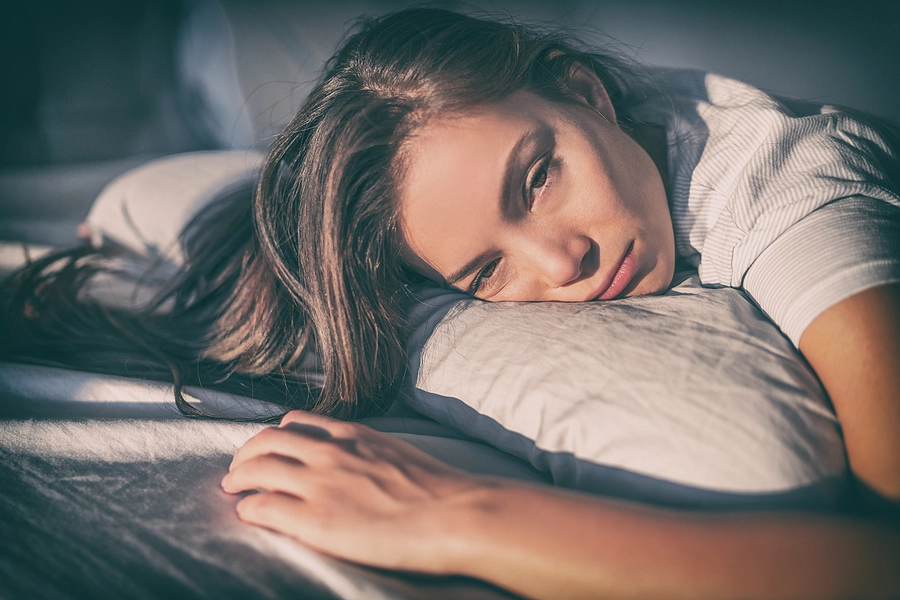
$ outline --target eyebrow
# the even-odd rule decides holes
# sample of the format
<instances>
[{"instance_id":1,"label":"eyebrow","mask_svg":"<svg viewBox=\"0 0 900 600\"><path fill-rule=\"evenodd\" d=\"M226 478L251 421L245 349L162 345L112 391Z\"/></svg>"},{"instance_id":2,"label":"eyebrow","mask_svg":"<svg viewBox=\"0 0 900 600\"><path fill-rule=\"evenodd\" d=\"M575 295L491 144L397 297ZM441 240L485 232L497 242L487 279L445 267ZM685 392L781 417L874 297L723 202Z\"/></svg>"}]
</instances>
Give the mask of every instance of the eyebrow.
<instances>
[{"instance_id":1,"label":"eyebrow","mask_svg":"<svg viewBox=\"0 0 900 600\"><path fill-rule=\"evenodd\" d=\"M512 190L521 161L523 150L527 144L548 136L550 132L544 127L527 130L516 142L507 157L504 173L502 189L500 200L501 212L508 217L512 214ZM453 285L471 275L491 252L486 252L479 255L454 272L446 278L447 284Z\"/></svg>"},{"instance_id":2,"label":"eyebrow","mask_svg":"<svg viewBox=\"0 0 900 600\"><path fill-rule=\"evenodd\" d=\"M487 253L483 253L470 261L458 270L445 279L449 285L453 285L457 283L468 276L477 269L480 264L485 260L488 255Z\"/></svg>"}]
</instances>

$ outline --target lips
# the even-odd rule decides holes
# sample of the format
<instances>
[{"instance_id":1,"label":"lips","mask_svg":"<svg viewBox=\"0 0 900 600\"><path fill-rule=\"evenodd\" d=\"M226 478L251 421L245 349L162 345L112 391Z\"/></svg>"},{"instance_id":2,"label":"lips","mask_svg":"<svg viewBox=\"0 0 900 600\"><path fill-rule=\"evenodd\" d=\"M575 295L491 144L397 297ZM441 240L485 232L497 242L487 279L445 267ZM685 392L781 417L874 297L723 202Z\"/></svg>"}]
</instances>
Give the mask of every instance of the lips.
<instances>
[{"instance_id":1,"label":"lips","mask_svg":"<svg viewBox=\"0 0 900 600\"><path fill-rule=\"evenodd\" d=\"M607 287L596 296L595 300L607 300L615 298L626 288L634 276L635 268L635 259L632 242L629 246L617 267L611 280Z\"/></svg>"}]
</instances>

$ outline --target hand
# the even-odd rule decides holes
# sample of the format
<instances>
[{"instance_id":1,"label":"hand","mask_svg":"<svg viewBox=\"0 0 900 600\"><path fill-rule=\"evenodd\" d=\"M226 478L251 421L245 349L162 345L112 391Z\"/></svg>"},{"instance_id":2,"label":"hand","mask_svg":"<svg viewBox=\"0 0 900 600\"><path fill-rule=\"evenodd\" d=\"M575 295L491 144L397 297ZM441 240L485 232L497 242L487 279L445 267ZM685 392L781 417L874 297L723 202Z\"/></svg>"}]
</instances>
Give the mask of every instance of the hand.
<instances>
[{"instance_id":1,"label":"hand","mask_svg":"<svg viewBox=\"0 0 900 600\"><path fill-rule=\"evenodd\" d=\"M221 485L226 492L259 491L238 501L237 510L240 519L281 532L325 553L377 567L443 573L441 551L452 545L453 522L457 500L466 496L467 491L489 484L489 479L472 475L449 466L406 443L358 424L343 422L301 411L293 411L284 417L279 427L263 430L239 449Z\"/></svg>"},{"instance_id":2,"label":"hand","mask_svg":"<svg viewBox=\"0 0 900 600\"><path fill-rule=\"evenodd\" d=\"M222 487L228 492L262 490L239 501L238 514L242 520L279 531L325 553L378 567L434 573L456 573L480 578L528 597L553 599L595 597L626 598L837 597L899 597L900 577L896 567L900 538L896 528L833 516L775 512L714 514L656 508L546 487L472 475L453 468L407 444L363 426L296 411L286 415L280 427L264 430L239 449Z\"/></svg>"}]
</instances>

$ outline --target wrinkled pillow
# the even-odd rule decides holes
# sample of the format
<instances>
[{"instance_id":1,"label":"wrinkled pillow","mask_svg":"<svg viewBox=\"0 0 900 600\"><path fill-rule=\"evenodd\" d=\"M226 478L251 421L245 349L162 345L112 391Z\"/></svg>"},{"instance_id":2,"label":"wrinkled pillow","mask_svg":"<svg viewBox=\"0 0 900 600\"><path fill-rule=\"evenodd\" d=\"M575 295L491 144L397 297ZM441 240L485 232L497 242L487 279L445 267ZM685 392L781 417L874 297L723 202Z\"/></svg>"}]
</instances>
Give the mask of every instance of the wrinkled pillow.
<instances>
[{"instance_id":1,"label":"wrinkled pillow","mask_svg":"<svg viewBox=\"0 0 900 600\"><path fill-rule=\"evenodd\" d=\"M427 291L413 317L417 327L411 345L412 382L407 401L415 410L522 459L551 476L555 485L665 504L698 506L803 505L836 506L846 482L847 467L838 423L821 384L787 338L737 289L704 289L694 273L664 295L585 303L488 303L445 291Z\"/></svg>"}]
</instances>

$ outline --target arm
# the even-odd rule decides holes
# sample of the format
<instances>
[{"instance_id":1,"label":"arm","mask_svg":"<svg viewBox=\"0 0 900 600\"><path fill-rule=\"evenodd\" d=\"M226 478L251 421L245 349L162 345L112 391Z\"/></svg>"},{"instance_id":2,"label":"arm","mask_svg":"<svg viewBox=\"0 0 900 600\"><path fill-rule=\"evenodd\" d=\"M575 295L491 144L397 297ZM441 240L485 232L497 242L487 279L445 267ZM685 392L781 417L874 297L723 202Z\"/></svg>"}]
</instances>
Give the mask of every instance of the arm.
<instances>
[{"instance_id":1,"label":"arm","mask_svg":"<svg viewBox=\"0 0 900 600\"><path fill-rule=\"evenodd\" d=\"M840 302L823 313L812 322L800 338L800 349L819 377L830 397L841 425L850 466L861 482L879 494L893 501L900 501L900 284L895 283L866 290Z\"/></svg>"},{"instance_id":2,"label":"arm","mask_svg":"<svg viewBox=\"0 0 900 600\"><path fill-rule=\"evenodd\" d=\"M791 513L710 514L658 509L559 491L509 484L484 492L484 502L474 511L476 522L469 532L474 542L459 559L459 571L486 579L530 597L543 598L809 598L893 598L900 594L900 575L895 568L900 551L900 536L896 530L879 528L873 523Z\"/></svg>"},{"instance_id":3,"label":"arm","mask_svg":"<svg viewBox=\"0 0 900 600\"><path fill-rule=\"evenodd\" d=\"M373 566L436 573L456 573L482 578L527 596L537 598L594 597L691 598L768 597L772 598L889 597L900 595L900 575L895 564L900 552L900 531L865 521L786 513L710 514L658 509L550 488L467 474L448 466L398 440L356 424L340 422L295 411L287 415L281 427L265 430L239 450L222 487L229 492L262 489L238 502L238 515L245 521L278 530L324 552Z\"/></svg>"}]
</instances>

